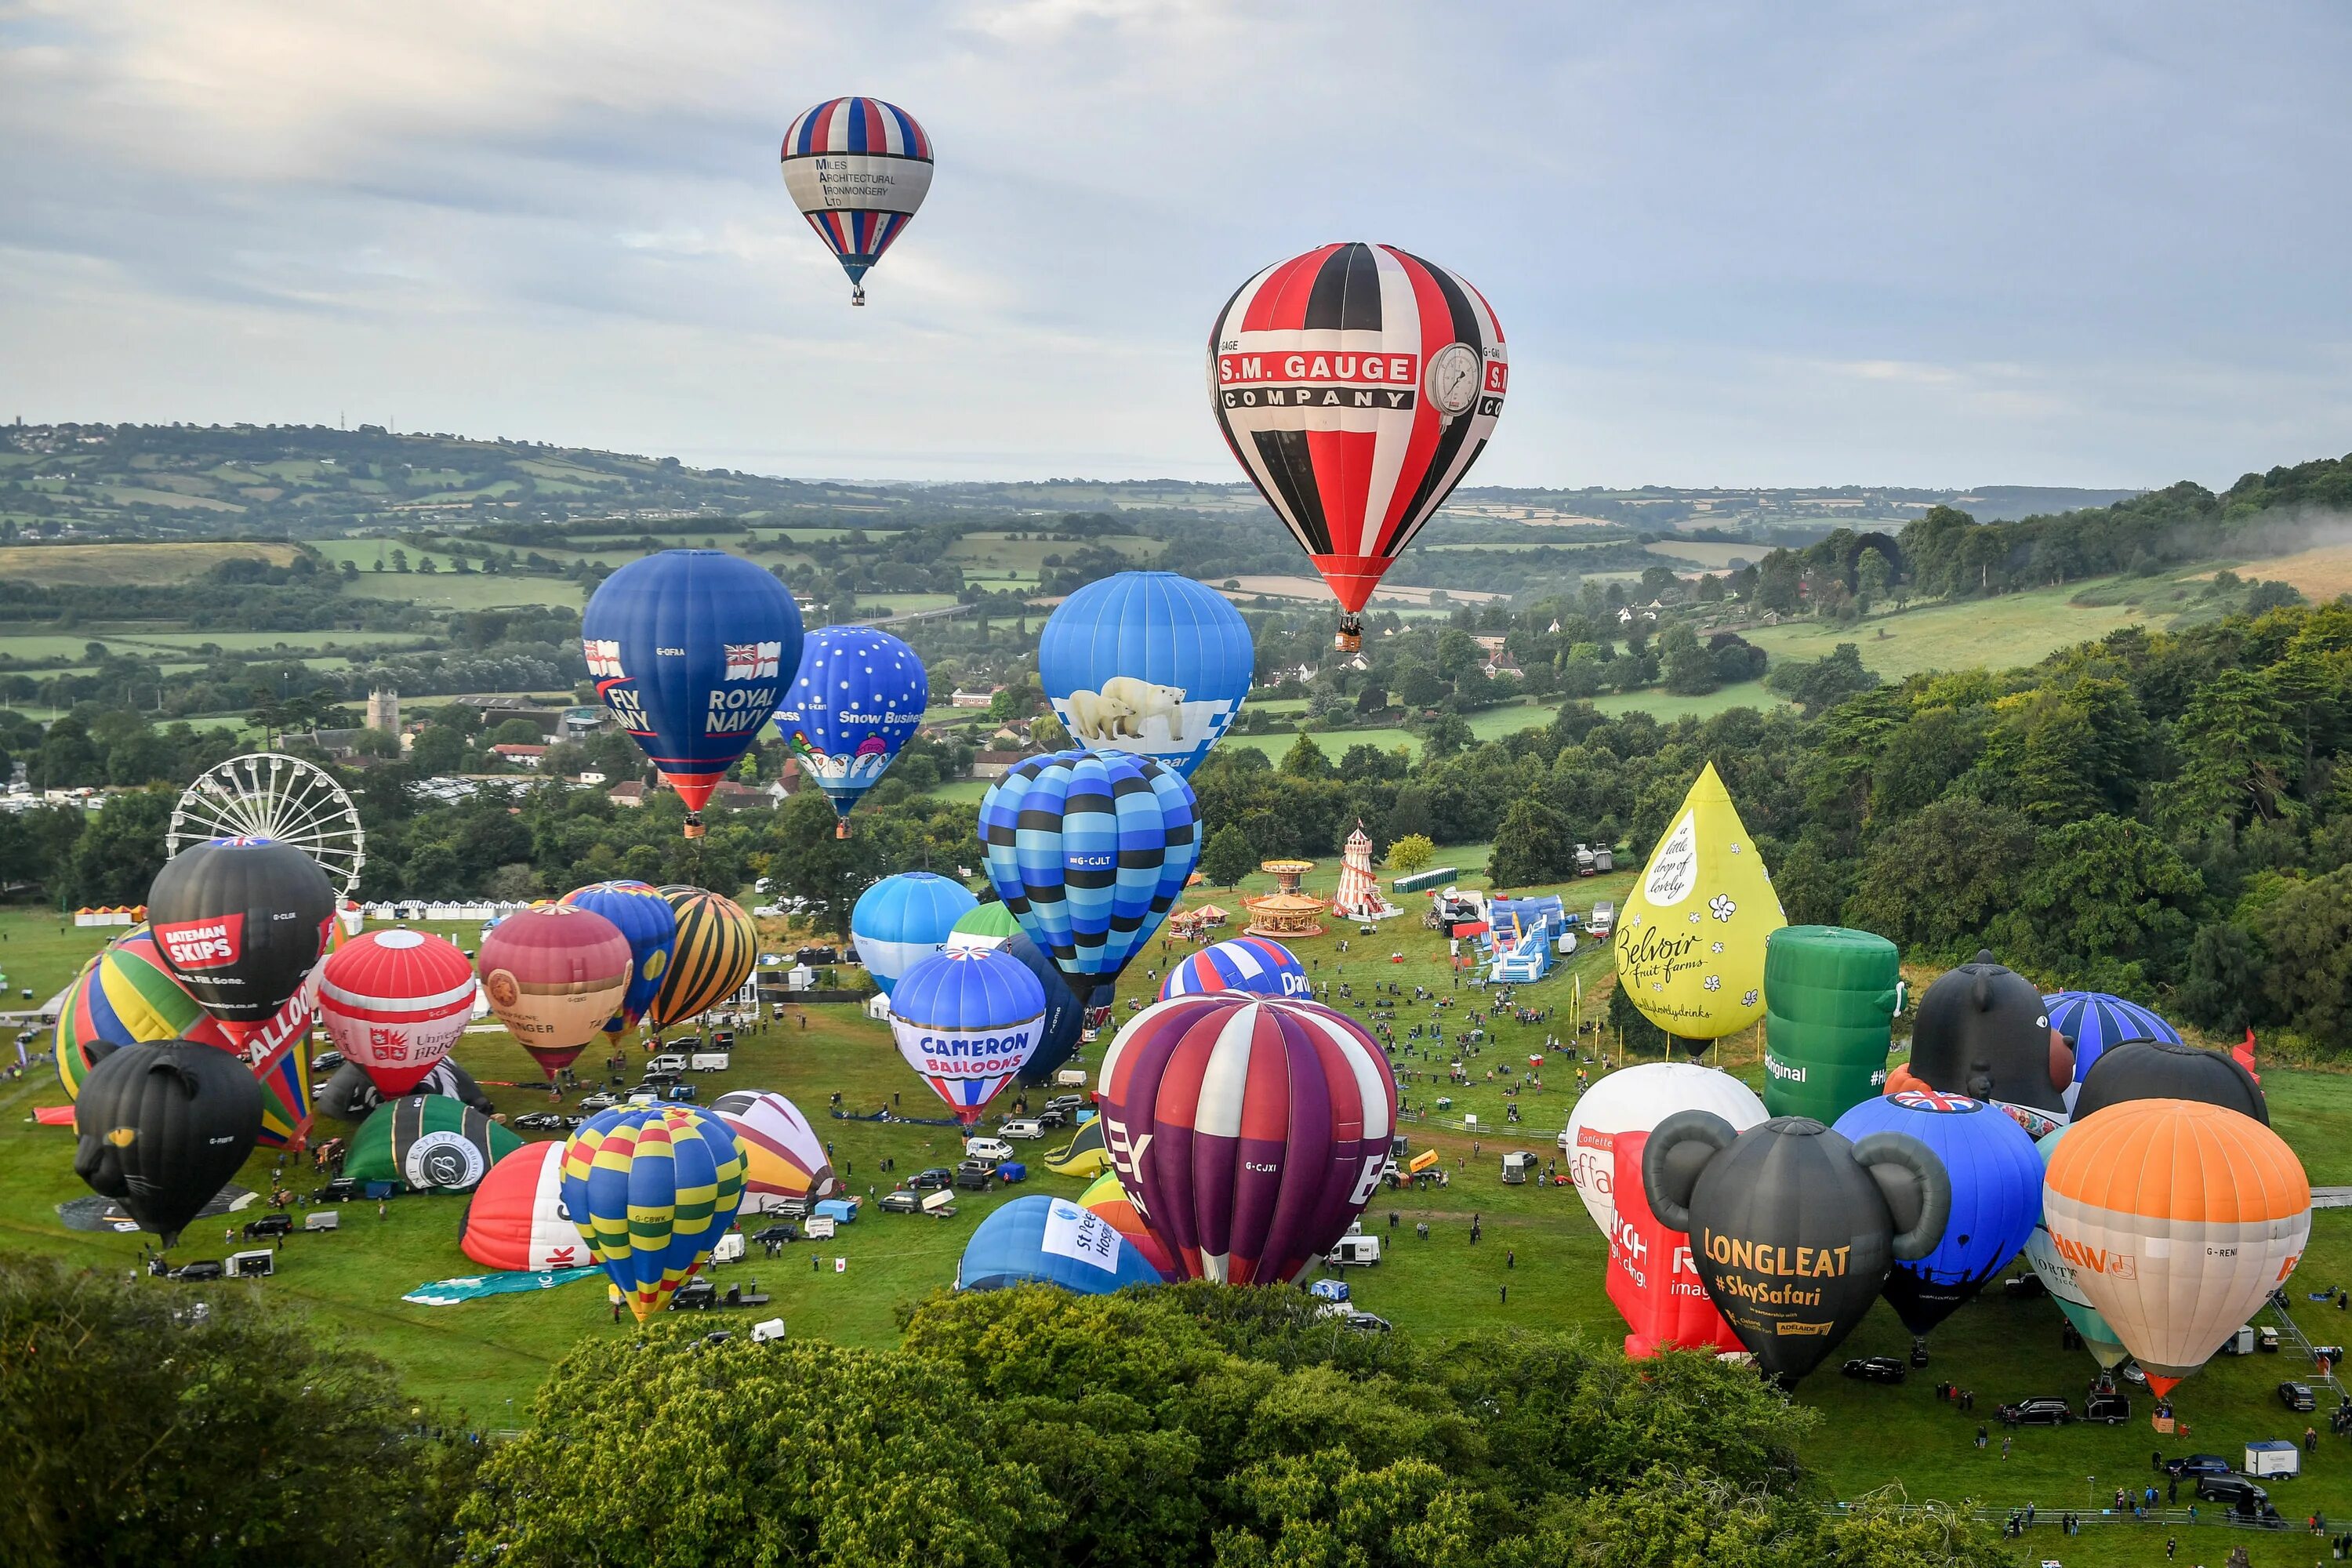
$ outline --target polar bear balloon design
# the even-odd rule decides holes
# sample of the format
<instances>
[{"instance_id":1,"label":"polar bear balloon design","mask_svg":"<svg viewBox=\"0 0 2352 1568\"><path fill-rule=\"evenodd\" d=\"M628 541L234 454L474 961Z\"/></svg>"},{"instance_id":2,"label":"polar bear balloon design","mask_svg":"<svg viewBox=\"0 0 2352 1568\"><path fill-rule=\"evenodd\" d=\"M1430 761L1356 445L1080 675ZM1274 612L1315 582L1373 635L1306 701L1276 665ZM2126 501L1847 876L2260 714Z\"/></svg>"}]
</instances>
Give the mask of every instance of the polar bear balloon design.
<instances>
[{"instance_id":1,"label":"polar bear balloon design","mask_svg":"<svg viewBox=\"0 0 2352 1568\"><path fill-rule=\"evenodd\" d=\"M1065 699L1073 738L1086 744L1114 743L1123 739L1143 741L1147 723L1153 718L1164 720L1170 742L1182 742L1184 689L1150 682L1132 677L1116 676L1104 680L1099 690L1075 689Z\"/></svg>"}]
</instances>

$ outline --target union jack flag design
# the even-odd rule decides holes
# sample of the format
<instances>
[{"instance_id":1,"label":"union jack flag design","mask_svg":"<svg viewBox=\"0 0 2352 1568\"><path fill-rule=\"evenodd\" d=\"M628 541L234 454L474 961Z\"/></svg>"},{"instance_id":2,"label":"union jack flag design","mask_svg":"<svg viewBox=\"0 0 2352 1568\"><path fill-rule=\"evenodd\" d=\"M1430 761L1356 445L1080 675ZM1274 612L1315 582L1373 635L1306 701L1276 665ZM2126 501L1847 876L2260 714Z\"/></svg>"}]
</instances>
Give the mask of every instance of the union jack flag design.
<instances>
[{"instance_id":1,"label":"union jack flag design","mask_svg":"<svg viewBox=\"0 0 2352 1568\"><path fill-rule=\"evenodd\" d=\"M583 649L588 670L592 677L602 678L626 679L621 659L619 641L611 639L583 639Z\"/></svg>"},{"instance_id":2,"label":"union jack flag design","mask_svg":"<svg viewBox=\"0 0 2352 1568\"><path fill-rule=\"evenodd\" d=\"M781 641L724 644L725 668L724 679L730 681L777 677L780 672Z\"/></svg>"},{"instance_id":3,"label":"union jack flag design","mask_svg":"<svg viewBox=\"0 0 2352 1568\"><path fill-rule=\"evenodd\" d=\"M1972 1112L1981 1109L1982 1103L1968 1097L1931 1089L1912 1089L1899 1091L1888 1097L1897 1104L1912 1110L1941 1113L1960 1113Z\"/></svg>"}]
</instances>

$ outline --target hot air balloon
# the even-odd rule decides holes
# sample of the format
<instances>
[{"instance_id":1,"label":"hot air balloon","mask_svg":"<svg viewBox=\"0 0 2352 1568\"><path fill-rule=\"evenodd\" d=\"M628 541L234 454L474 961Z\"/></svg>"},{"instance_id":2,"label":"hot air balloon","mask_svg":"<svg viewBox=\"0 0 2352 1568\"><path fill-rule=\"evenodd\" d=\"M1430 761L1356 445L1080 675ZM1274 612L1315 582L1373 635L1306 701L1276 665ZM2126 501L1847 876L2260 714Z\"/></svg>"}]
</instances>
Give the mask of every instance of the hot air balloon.
<instances>
[{"instance_id":1,"label":"hot air balloon","mask_svg":"<svg viewBox=\"0 0 2352 1568\"><path fill-rule=\"evenodd\" d=\"M1698 1055L1708 1042L1749 1026L1762 1015L1767 939L1787 922L1761 858L1711 762L1694 783L1671 826L1660 839L1617 922L1614 938L1616 975L1627 997L1650 1021Z\"/></svg>"},{"instance_id":2,"label":"hot air balloon","mask_svg":"<svg viewBox=\"0 0 2352 1568\"><path fill-rule=\"evenodd\" d=\"M999 945L999 950L1020 961L1037 978L1045 996L1045 1012L1039 1029L1039 1045L1019 1074L1024 1087L1045 1085L1074 1055L1084 1039L1087 1011L1067 977L1025 931L1017 931Z\"/></svg>"},{"instance_id":3,"label":"hot air balloon","mask_svg":"<svg viewBox=\"0 0 2352 1568\"><path fill-rule=\"evenodd\" d=\"M2167 1099L2199 1100L2242 1113L2267 1125L2269 1118L2265 1095L2247 1068L2230 1053L2206 1050L2181 1043L2143 1038L2108 1047L2080 1082L2074 1115L2078 1121L2108 1107L2138 1100Z\"/></svg>"},{"instance_id":4,"label":"hot air balloon","mask_svg":"<svg viewBox=\"0 0 2352 1568\"><path fill-rule=\"evenodd\" d=\"M318 1094L317 1109L325 1115L345 1121L362 1121L390 1097L385 1096L360 1067L348 1061L335 1070ZM407 1093L445 1096L488 1114L496 1114L497 1107L471 1076L453 1060L446 1058L408 1088Z\"/></svg>"},{"instance_id":5,"label":"hot air balloon","mask_svg":"<svg viewBox=\"0 0 2352 1568\"><path fill-rule=\"evenodd\" d=\"M1771 1114L1805 1116L1831 1123L1853 1106L1881 1095L1886 1079L1892 1021L1905 996L1896 945L1874 933L1836 927L1795 926L1774 930L1767 939L1764 969L1766 1030L1765 1106Z\"/></svg>"},{"instance_id":6,"label":"hot air balloon","mask_svg":"<svg viewBox=\"0 0 2352 1568\"><path fill-rule=\"evenodd\" d=\"M1106 1216L1066 1198L1039 1195L1019 1197L989 1213L974 1232L957 1266L956 1289L966 1290L1007 1289L1024 1284L1046 1284L1079 1294L1107 1294L1130 1285L1162 1284L1160 1273L1128 1243Z\"/></svg>"},{"instance_id":7,"label":"hot air balloon","mask_svg":"<svg viewBox=\"0 0 2352 1568\"><path fill-rule=\"evenodd\" d=\"M688 806L686 837L701 837L701 811L718 783L743 754L776 708L781 692L800 658L803 624L791 594L778 579L746 560L715 550L668 550L630 562L598 585L582 622L585 664L602 700Z\"/></svg>"},{"instance_id":8,"label":"hot air balloon","mask_svg":"<svg viewBox=\"0 0 2352 1568\"><path fill-rule=\"evenodd\" d=\"M1380 1046L1351 1019L1315 1004L1221 993L1154 1003L1122 1027L1103 1061L1097 1100L1116 1171L1128 1195L1189 1276L1237 1285L1292 1281L1335 1246L1377 1187L1395 1123L1396 1088Z\"/></svg>"},{"instance_id":9,"label":"hot air balloon","mask_svg":"<svg viewBox=\"0 0 2352 1568\"><path fill-rule=\"evenodd\" d=\"M1046 1006L1045 988L1025 965L1003 951L966 948L935 953L918 962L900 979L891 996L891 1029L901 1055L967 1126L975 1122L988 1103L1012 1080L1037 1047Z\"/></svg>"},{"instance_id":10,"label":"hot air balloon","mask_svg":"<svg viewBox=\"0 0 2352 1568\"><path fill-rule=\"evenodd\" d=\"M413 1192L467 1192L478 1185L498 1162L521 1146L521 1138L479 1110L444 1094L408 1095L385 1101L372 1111L352 1138L342 1174L357 1182L398 1182Z\"/></svg>"},{"instance_id":11,"label":"hot air balloon","mask_svg":"<svg viewBox=\"0 0 2352 1568\"><path fill-rule=\"evenodd\" d=\"M562 1142L551 1141L526 1144L500 1158L476 1189L459 1222L459 1245L466 1257L487 1268L503 1271L542 1271L583 1266L588 1251L562 1199Z\"/></svg>"},{"instance_id":12,"label":"hot air balloon","mask_svg":"<svg viewBox=\"0 0 2352 1568\"><path fill-rule=\"evenodd\" d=\"M1721 1070L1688 1061L1643 1064L1604 1074L1575 1100L1559 1141L1567 1171L1590 1215L1606 1237L1615 1235L1616 1198L1613 1152L1617 1140L1626 1133L1648 1133L1668 1116L1685 1110L1712 1111L1739 1132L1768 1119L1765 1106L1747 1085Z\"/></svg>"},{"instance_id":13,"label":"hot air balloon","mask_svg":"<svg viewBox=\"0 0 2352 1568\"><path fill-rule=\"evenodd\" d=\"M1833 1130L1857 1145L1874 1132L1898 1132L1915 1137L1936 1155L1948 1175L1952 1209L1938 1245L1925 1257L1895 1262L1883 1292L1913 1335L1923 1336L1971 1298L2025 1247L2040 1215L2042 1161L2032 1140L2013 1119L1979 1100L1935 1090L1908 1090L1862 1102L1845 1111Z\"/></svg>"},{"instance_id":14,"label":"hot air balloon","mask_svg":"<svg viewBox=\"0 0 2352 1568\"><path fill-rule=\"evenodd\" d=\"M1790 1386L1818 1365L1867 1313L1894 1262L1927 1258L1942 1239L1951 1203L1950 1183L1936 1156L1916 1139L1901 1133L1876 1133L1856 1145L1810 1118L1773 1118L1741 1133L1708 1111L1682 1111L1652 1131L1643 1157L1643 1190L1660 1221L1689 1234L1709 1295L1763 1371Z\"/></svg>"},{"instance_id":15,"label":"hot air balloon","mask_svg":"<svg viewBox=\"0 0 2352 1568\"><path fill-rule=\"evenodd\" d=\"M927 871L910 871L882 879L866 889L851 910L850 931L861 961L885 994L893 994L897 982L919 962L943 950L959 920L976 910L978 900L961 883Z\"/></svg>"},{"instance_id":16,"label":"hot air balloon","mask_svg":"<svg viewBox=\"0 0 2352 1568\"><path fill-rule=\"evenodd\" d=\"M592 910L611 921L629 943L632 958L632 976L617 1010L603 1026L604 1033L617 1038L644 1016L669 967L677 940L677 916L666 897L655 886L635 879L597 882L568 892L560 902Z\"/></svg>"},{"instance_id":17,"label":"hot air balloon","mask_svg":"<svg viewBox=\"0 0 2352 1568\"><path fill-rule=\"evenodd\" d=\"M744 1162L726 1121L694 1106L674 1105L604 1110L576 1131L564 1147L562 1200L590 1252L628 1303L639 1322L665 1308L677 1288L702 1264L734 1217L744 1188Z\"/></svg>"},{"instance_id":18,"label":"hot air balloon","mask_svg":"<svg viewBox=\"0 0 2352 1568\"><path fill-rule=\"evenodd\" d=\"M1344 611L1336 646L1351 652L1360 640L1360 613L1385 572L1466 473L1491 435L1508 384L1503 333L1486 300L1460 277L1389 246L1342 242L1323 246L1265 268L1237 289L1212 329L1208 371L1215 418L1235 458L1324 577Z\"/></svg>"},{"instance_id":19,"label":"hot air balloon","mask_svg":"<svg viewBox=\"0 0 2352 1568\"><path fill-rule=\"evenodd\" d=\"M805 110L793 121L784 137L781 157L783 178L792 200L839 261L853 284L852 305L865 305L862 279L905 228L927 195L933 171L933 150L927 133L906 111L877 99L854 96L833 99Z\"/></svg>"},{"instance_id":20,"label":"hot air balloon","mask_svg":"<svg viewBox=\"0 0 2352 1568\"><path fill-rule=\"evenodd\" d=\"M1097 1020L1106 1016L1118 974L1157 932L1192 873L1201 848L1194 795L1184 779L1147 756L1077 750L1025 760L992 784L980 805L979 834L990 882L1036 945L1049 955Z\"/></svg>"},{"instance_id":21,"label":"hot air balloon","mask_svg":"<svg viewBox=\"0 0 2352 1568\"><path fill-rule=\"evenodd\" d=\"M1077 1201L1080 1206L1103 1216L1118 1233L1121 1238L1148 1262L1163 1281L1175 1282L1184 1279L1181 1268L1161 1240L1151 1233L1120 1184L1116 1173L1106 1168L1095 1175ZM1099 1130L1097 1124L1088 1124L1097 1133L1096 1142L1099 1148Z\"/></svg>"},{"instance_id":22,"label":"hot air balloon","mask_svg":"<svg viewBox=\"0 0 2352 1568\"><path fill-rule=\"evenodd\" d=\"M194 846L167 862L155 879L149 898L150 929L165 964L242 1051L302 987L326 950L336 901L331 887L315 861L288 844L251 837L217 839Z\"/></svg>"},{"instance_id":23,"label":"hot air balloon","mask_svg":"<svg viewBox=\"0 0 2352 1568\"><path fill-rule=\"evenodd\" d=\"M447 1055L471 1018L477 986L473 963L453 942L427 933L401 929L363 934L341 945L321 966L318 1005L330 1036L347 1063L358 1066L386 1096L405 1094Z\"/></svg>"},{"instance_id":24,"label":"hot air balloon","mask_svg":"<svg viewBox=\"0 0 2352 1568\"><path fill-rule=\"evenodd\" d=\"M1245 936L1217 942L1189 955L1171 968L1160 987L1159 999L1230 990L1257 994L1312 999L1312 987L1304 966L1289 950L1272 940Z\"/></svg>"},{"instance_id":25,"label":"hot air balloon","mask_svg":"<svg viewBox=\"0 0 2352 1568\"><path fill-rule=\"evenodd\" d=\"M927 675L917 653L899 638L873 627L843 626L820 628L807 635L795 675L782 698L773 722L805 772L834 805L837 816L836 837L849 837L849 816L859 799L878 782L908 739L919 728L929 698Z\"/></svg>"},{"instance_id":26,"label":"hot air balloon","mask_svg":"<svg viewBox=\"0 0 2352 1568\"><path fill-rule=\"evenodd\" d=\"M2052 1152L2045 1183L2044 1215L2053 1246L2074 1271L2075 1283L2147 1373L2151 1389L2163 1395L2197 1369L2293 1273L2309 1238L2311 1194L2305 1173L2294 1152L2275 1132L2252 1118L2200 1101L2144 1099L2109 1106L2072 1126Z\"/></svg>"},{"instance_id":27,"label":"hot air balloon","mask_svg":"<svg viewBox=\"0 0 2352 1568\"><path fill-rule=\"evenodd\" d=\"M2042 996L2043 1008L2052 1025L2073 1047L2075 1054L2075 1081L2079 1084L2105 1048L2131 1040L2182 1041L2177 1029L2154 1011L2123 998L2102 993L2066 991Z\"/></svg>"},{"instance_id":28,"label":"hot air balloon","mask_svg":"<svg viewBox=\"0 0 2352 1568\"><path fill-rule=\"evenodd\" d=\"M994 948L1020 932L1019 922L1001 901L991 899L957 920L950 931L945 945L950 949L963 947Z\"/></svg>"},{"instance_id":29,"label":"hot air balloon","mask_svg":"<svg viewBox=\"0 0 2352 1568\"><path fill-rule=\"evenodd\" d=\"M1129 571L1101 578L1078 589L1055 609L1039 634L1038 677L1056 714L1077 745L1150 755L1188 778L1235 719L1252 684L1255 651L1245 622L1221 594L1192 579L1173 573Z\"/></svg>"},{"instance_id":30,"label":"hot air balloon","mask_svg":"<svg viewBox=\"0 0 2352 1568\"><path fill-rule=\"evenodd\" d=\"M758 932L751 915L726 896L698 888L672 885L659 889L676 915L677 934L674 950L647 1014L656 1028L666 1028L692 1018L735 995L750 977L757 960Z\"/></svg>"},{"instance_id":31,"label":"hot air balloon","mask_svg":"<svg viewBox=\"0 0 2352 1568\"><path fill-rule=\"evenodd\" d=\"M165 1249L236 1173L255 1147L262 1123L262 1090L242 1061L213 1047L184 1041L142 1042L118 1047L90 1069L75 1101L76 1175L98 1194L115 1200L143 1229L155 1233Z\"/></svg>"},{"instance_id":32,"label":"hot air balloon","mask_svg":"<svg viewBox=\"0 0 2352 1568\"><path fill-rule=\"evenodd\" d=\"M710 1107L734 1134L745 1164L744 1213L758 1213L780 1206L782 1200L795 1199L812 1202L835 1195L841 1186L828 1158L824 1142L796 1106L781 1093L739 1089L720 1096Z\"/></svg>"},{"instance_id":33,"label":"hot air balloon","mask_svg":"<svg viewBox=\"0 0 2352 1568\"><path fill-rule=\"evenodd\" d=\"M1711 1300L1687 1235L1666 1226L1651 1209L1643 1185L1641 1164L1650 1134L1645 1130L1618 1132L1605 1156L1608 1184L1613 1194L1606 1290L1630 1328L1622 1347L1629 1359L1645 1359L1668 1347L1729 1351L1739 1343L1736 1334Z\"/></svg>"},{"instance_id":34,"label":"hot air balloon","mask_svg":"<svg viewBox=\"0 0 2352 1568\"><path fill-rule=\"evenodd\" d=\"M517 910L505 917L483 937L477 962L483 991L492 1011L552 1081L558 1070L570 1065L609 1019L625 991L632 973L629 942L608 920L586 909L543 903Z\"/></svg>"},{"instance_id":35,"label":"hot air balloon","mask_svg":"<svg viewBox=\"0 0 2352 1568\"><path fill-rule=\"evenodd\" d=\"M2073 1267L2058 1253L2046 1225L2046 1169L2048 1161L2069 1129L2060 1126L2037 1141L2037 1151L2044 1163L2045 1181L2035 1229L2024 1247L2031 1267L2104 1372L2110 1372L2129 1356L2129 1352L2083 1291Z\"/></svg>"},{"instance_id":36,"label":"hot air balloon","mask_svg":"<svg viewBox=\"0 0 2352 1568\"><path fill-rule=\"evenodd\" d=\"M2067 1120L2064 1095L2074 1080L2074 1050L2051 1025L2038 989L1981 950L1973 961L1945 973L1920 995L1915 1015L1910 1061L1888 1074L1888 1091L1925 1088L1989 1100L2018 1118L2031 1135L2038 1138Z\"/></svg>"}]
</instances>

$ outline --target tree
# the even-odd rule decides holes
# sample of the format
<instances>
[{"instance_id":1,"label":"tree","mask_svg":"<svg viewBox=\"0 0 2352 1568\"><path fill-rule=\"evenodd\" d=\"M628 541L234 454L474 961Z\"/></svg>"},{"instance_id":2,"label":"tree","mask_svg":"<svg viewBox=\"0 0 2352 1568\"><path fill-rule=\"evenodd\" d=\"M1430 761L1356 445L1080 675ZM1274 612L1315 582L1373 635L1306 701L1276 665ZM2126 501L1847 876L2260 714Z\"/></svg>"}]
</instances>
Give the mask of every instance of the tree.
<instances>
[{"instance_id":1,"label":"tree","mask_svg":"<svg viewBox=\"0 0 2352 1568\"><path fill-rule=\"evenodd\" d=\"M2250 924L2267 959L2263 987L2292 1026L2332 1055L2352 1048L2352 866L2313 879L2291 881L2252 912Z\"/></svg>"},{"instance_id":2,"label":"tree","mask_svg":"<svg viewBox=\"0 0 2352 1568\"><path fill-rule=\"evenodd\" d=\"M113 795L103 810L91 814L74 845L67 868L65 896L69 902L82 906L142 903L164 862L163 839L176 801L173 792L152 790Z\"/></svg>"},{"instance_id":3,"label":"tree","mask_svg":"<svg viewBox=\"0 0 2352 1568\"><path fill-rule=\"evenodd\" d=\"M2218 923L2200 927L2190 944L2186 977L2176 994L2179 1009L2191 1022L2224 1034L2235 1035L2252 1024L2262 1011L2264 957L2251 932L2234 923Z\"/></svg>"},{"instance_id":4,"label":"tree","mask_svg":"<svg viewBox=\"0 0 2352 1568\"><path fill-rule=\"evenodd\" d=\"M1893 568L1885 554L1874 547L1863 550L1856 564L1857 596L1861 608L1865 612L1885 600L1894 579Z\"/></svg>"},{"instance_id":5,"label":"tree","mask_svg":"<svg viewBox=\"0 0 2352 1568\"><path fill-rule=\"evenodd\" d=\"M1287 776L1313 780L1328 779L1331 774L1331 766L1327 754L1309 734L1302 731L1281 760L1278 770Z\"/></svg>"},{"instance_id":6,"label":"tree","mask_svg":"<svg viewBox=\"0 0 2352 1568\"><path fill-rule=\"evenodd\" d=\"M1058 718L1050 713L1038 715L1030 721L1029 731L1032 742L1041 749L1049 752L1068 749L1073 743L1069 731Z\"/></svg>"},{"instance_id":7,"label":"tree","mask_svg":"<svg viewBox=\"0 0 2352 1568\"><path fill-rule=\"evenodd\" d=\"M462 768L468 747L466 734L444 723L436 722L428 725L417 733L409 752L410 760L420 773L428 777L455 774Z\"/></svg>"},{"instance_id":8,"label":"tree","mask_svg":"<svg viewBox=\"0 0 2352 1568\"><path fill-rule=\"evenodd\" d=\"M1465 721L1453 714L1440 714L1426 724L1423 731L1423 754L1425 758L1439 759L1450 756L1470 746L1475 742L1475 735Z\"/></svg>"},{"instance_id":9,"label":"tree","mask_svg":"<svg viewBox=\"0 0 2352 1568\"><path fill-rule=\"evenodd\" d=\"M2205 890L2202 879L2159 834L2137 822L2103 814L2041 834L2035 865L2022 884L2019 906L2027 953L2044 972L2086 988L2146 992L2153 975L2176 973L2186 955L2194 928L2192 915Z\"/></svg>"},{"instance_id":10,"label":"tree","mask_svg":"<svg viewBox=\"0 0 2352 1568\"><path fill-rule=\"evenodd\" d=\"M1230 824L1215 830L1204 845L1200 862L1201 872L1211 883L1231 889L1256 868L1260 858L1254 849L1247 835L1239 826Z\"/></svg>"},{"instance_id":11,"label":"tree","mask_svg":"<svg viewBox=\"0 0 2352 1568\"><path fill-rule=\"evenodd\" d=\"M1927 957L1958 957L1987 944L2000 946L1995 924L2016 909L2024 872L2033 860L2035 837L2032 826L2015 812L1973 801L1943 798L1885 828L1870 844L1846 911L1847 923L1875 931Z\"/></svg>"},{"instance_id":12,"label":"tree","mask_svg":"<svg viewBox=\"0 0 2352 1568\"><path fill-rule=\"evenodd\" d=\"M1659 645L1664 671L1664 684L1668 692L1688 695L1703 694L1714 690L1717 684L1715 662L1705 647L1700 643L1694 628L1685 622L1675 622L1662 634Z\"/></svg>"},{"instance_id":13,"label":"tree","mask_svg":"<svg viewBox=\"0 0 2352 1568\"><path fill-rule=\"evenodd\" d=\"M1399 876L1410 876L1430 866L1435 858L1435 847L1430 838L1421 834L1411 834L1390 844L1383 858L1384 867Z\"/></svg>"},{"instance_id":14,"label":"tree","mask_svg":"<svg viewBox=\"0 0 2352 1568\"><path fill-rule=\"evenodd\" d=\"M1559 880L1574 874L1573 847L1566 824L1539 795L1524 795L1512 803L1498 826L1487 870L1490 882L1497 889L1524 888Z\"/></svg>"}]
</instances>

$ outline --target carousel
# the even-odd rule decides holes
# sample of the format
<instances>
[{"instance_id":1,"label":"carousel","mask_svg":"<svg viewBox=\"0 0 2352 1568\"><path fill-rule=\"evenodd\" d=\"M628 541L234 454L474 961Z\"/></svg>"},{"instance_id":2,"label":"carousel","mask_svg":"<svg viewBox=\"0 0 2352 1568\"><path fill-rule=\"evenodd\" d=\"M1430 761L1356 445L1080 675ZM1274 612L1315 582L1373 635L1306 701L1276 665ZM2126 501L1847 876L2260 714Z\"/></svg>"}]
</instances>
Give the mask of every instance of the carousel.
<instances>
[{"instance_id":1,"label":"carousel","mask_svg":"<svg viewBox=\"0 0 2352 1568\"><path fill-rule=\"evenodd\" d=\"M1291 891L1279 891L1256 898L1244 898L1243 901L1251 917L1245 934L1276 939L1304 938L1323 935L1326 929L1319 919L1330 905L1327 900Z\"/></svg>"}]
</instances>

